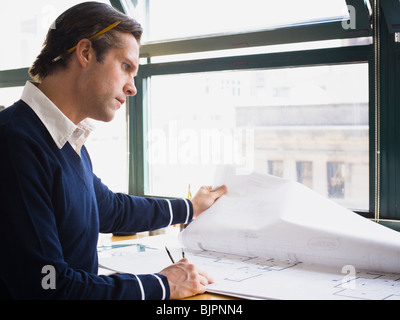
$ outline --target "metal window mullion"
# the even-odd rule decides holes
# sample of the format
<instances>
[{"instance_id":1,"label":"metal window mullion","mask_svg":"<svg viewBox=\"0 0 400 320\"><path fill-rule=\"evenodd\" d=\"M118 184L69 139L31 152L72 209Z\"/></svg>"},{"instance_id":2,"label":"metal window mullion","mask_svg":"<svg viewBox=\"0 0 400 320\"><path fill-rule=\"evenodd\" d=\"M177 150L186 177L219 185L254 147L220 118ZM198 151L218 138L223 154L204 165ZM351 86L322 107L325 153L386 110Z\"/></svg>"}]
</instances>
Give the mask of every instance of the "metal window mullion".
<instances>
[{"instance_id":1,"label":"metal window mullion","mask_svg":"<svg viewBox=\"0 0 400 320\"><path fill-rule=\"evenodd\" d=\"M374 139L375 147L375 157L374 194L374 220L379 223L380 209L380 194L381 172L380 168L381 164L381 154L380 131L380 61L380 5L379 0L374 0L373 20L374 32L373 30L374 62L374 82L375 110L374 115L375 119L375 135Z\"/></svg>"},{"instance_id":2,"label":"metal window mullion","mask_svg":"<svg viewBox=\"0 0 400 320\"><path fill-rule=\"evenodd\" d=\"M144 91L143 80L139 75L136 79L137 95L128 99L129 115L128 125L129 131L128 130L129 149L129 185L128 190L129 194L140 196L143 196L144 192L144 128L143 103L143 97L146 93Z\"/></svg>"},{"instance_id":3,"label":"metal window mullion","mask_svg":"<svg viewBox=\"0 0 400 320\"><path fill-rule=\"evenodd\" d=\"M271 53L236 57L214 58L209 59L175 62L151 64L142 65L140 68L142 77L144 78L156 75L166 75L184 73L190 73L216 71L237 70L265 68L299 67L302 66L321 65L343 63L347 63L368 62L372 54L372 45L362 46L324 49L297 51L278 53Z\"/></svg>"}]
</instances>

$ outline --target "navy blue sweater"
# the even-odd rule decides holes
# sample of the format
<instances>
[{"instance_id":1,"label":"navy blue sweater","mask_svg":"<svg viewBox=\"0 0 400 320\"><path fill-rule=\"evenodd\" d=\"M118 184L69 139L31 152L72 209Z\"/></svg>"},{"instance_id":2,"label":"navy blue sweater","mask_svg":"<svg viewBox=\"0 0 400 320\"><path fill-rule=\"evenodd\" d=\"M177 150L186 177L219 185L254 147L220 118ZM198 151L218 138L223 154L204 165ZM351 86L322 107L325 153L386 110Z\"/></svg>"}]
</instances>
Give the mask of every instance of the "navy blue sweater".
<instances>
[{"instance_id":1,"label":"navy blue sweater","mask_svg":"<svg viewBox=\"0 0 400 320\"><path fill-rule=\"evenodd\" d=\"M99 232L137 232L157 229L172 224L185 222L189 210L189 220L193 217L191 201L143 198L112 192L93 174L90 159L84 146L81 151L81 158L67 142L60 150L42 123L30 107L20 100L12 106L0 112L0 250L2 257L0 265L0 298L25 299L152 299L169 298L170 293L167 279L163 275L157 274L140 275L122 274L103 276L98 275L97 241ZM46 289L41 282L47 274L42 268L46 266L53 266L55 271L55 289Z\"/></svg>"}]
</instances>

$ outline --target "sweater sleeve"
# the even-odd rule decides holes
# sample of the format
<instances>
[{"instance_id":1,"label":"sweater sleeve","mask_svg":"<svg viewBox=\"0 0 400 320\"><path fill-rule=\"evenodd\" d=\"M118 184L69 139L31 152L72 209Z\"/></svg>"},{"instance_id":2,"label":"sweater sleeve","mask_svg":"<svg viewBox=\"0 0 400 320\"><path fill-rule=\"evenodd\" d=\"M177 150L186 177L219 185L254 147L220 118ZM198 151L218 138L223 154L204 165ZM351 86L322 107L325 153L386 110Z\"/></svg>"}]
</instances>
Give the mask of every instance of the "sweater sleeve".
<instances>
[{"instance_id":1,"label":"sweater sleeve","mask_svg":"<svg viewBox=\"0 0 400 320\"><path fill-rule=\"evenodd\" d=\"M193 209L191 201L184 199L161 199L140 197L128 195L120 193L114 193L105 186L98 177L94 176L94 181L95 191L99 209L100 228L100 232L108 233L113 232L130 232L128 233L156 230L174 224L183 223L187 223L193 218Z\"/></svg>"},{"instance_id":2,"label":"sweater sleeve","mask_svg":"<svg viewBox=\"0 0 400 320\"><path fill-rule=\"evenodd\" d=\"M62 224L55 214L52 190L53 186L52 175L58 172L50 172L54 169L42 149L31 140L13 136L9 137L3 131L0 137L0 148L2 152L0 159L0 198L1 206L0 219L0 248L5 260L0 265L0 298L29 299L168 299L170 295L167 278L159 274L136 275L130 274L119 274L111 276L98 276L96 271L71 267L64 257L67 244L73 246L78 252L80 248L80 243L68 244L61 241L59 235L62 230ZM95 244L92 250L96 250Z\"/></svg>"}]
</instances>

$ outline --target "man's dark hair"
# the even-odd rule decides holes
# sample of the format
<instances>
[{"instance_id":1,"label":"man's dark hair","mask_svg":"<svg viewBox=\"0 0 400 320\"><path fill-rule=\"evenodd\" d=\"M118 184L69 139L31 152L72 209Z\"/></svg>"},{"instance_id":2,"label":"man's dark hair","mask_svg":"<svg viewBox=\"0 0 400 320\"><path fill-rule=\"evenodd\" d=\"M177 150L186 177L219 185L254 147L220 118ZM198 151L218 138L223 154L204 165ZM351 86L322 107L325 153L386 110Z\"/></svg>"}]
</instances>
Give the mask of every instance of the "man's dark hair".
<instances>
[{"instance_id":1,"label":"man's dark hair","mask_svg":"<svg viewBox=\"0 0 400 320\"><path fill-rule=\"evenodd\" d=\"M116 27L91 40L93 48L96 53L96 58L98 62L102 62L107 53L110 48L121 46L118 32L131 33L139 43L142 35L142 28L140 24L130 17L118 11L111 6L107 4L95 2L85 2L72 7L60 15L48 32L41 52L29 70L29 73L33 80L40 82L47 76L51 74L58 69L65 68L70 57L67 51L76 45L80 40L89 38L117 21L121 21ZM62 59L52 62L58 55L62 55Z\"/></svg>"}]
</instances>

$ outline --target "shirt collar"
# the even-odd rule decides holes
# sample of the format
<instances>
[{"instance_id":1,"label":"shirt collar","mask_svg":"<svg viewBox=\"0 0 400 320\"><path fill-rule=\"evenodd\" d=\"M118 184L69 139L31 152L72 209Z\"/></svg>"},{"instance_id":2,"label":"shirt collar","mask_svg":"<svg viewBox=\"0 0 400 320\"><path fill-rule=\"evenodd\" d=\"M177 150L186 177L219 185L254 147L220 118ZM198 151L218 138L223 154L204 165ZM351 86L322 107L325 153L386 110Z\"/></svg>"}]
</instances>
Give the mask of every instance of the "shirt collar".
<instances>
[{"instance_id":1,"label":"shirt collar","mask_svg":"<svg viewBox=\"0 0 400 320\"><path fill-rule=\"evenodd\" d=\"M67 117L63 114L59 108L36 86L34 82L27 81L23 91L21 99L29 105L43 123L57 145L61 150L67 141L71 143L77 153L80 154L80 150L93 128L92 124L86 119L76 125Z\"/></svg>"}]
</instances>

